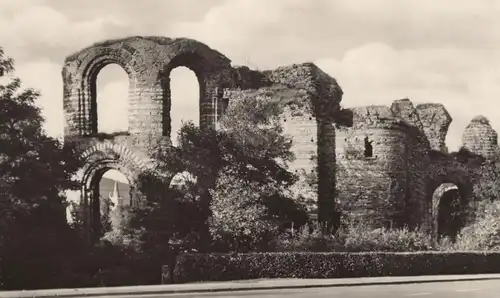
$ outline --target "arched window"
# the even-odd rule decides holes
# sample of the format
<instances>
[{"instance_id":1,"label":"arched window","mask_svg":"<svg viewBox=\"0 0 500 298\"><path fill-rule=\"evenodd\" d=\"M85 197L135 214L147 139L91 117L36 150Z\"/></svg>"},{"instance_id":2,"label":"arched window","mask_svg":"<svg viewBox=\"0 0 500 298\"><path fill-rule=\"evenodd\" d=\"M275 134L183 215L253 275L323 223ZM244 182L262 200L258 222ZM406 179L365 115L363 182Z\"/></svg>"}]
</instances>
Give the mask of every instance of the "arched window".
<instances>
[{"instance_id":1,"label":"arched window","mask_svg":"<svg viewBox=\"0 0 500 298\"><path fill-rule=\"evenodd\" d=\"M173 145L177 145L178 135L179 131L184 123L190 122L199 127L200 117L200 85L197 77L195 73L187 67L180 66L173 69L170 73L170 128L171 126L170 138Z\"/></svg>"},{"instance_id":2,"label":"arched window","mask_svg":"<svg viewBox=\"0 0 500 298\"><path fill-rule=\"evenodd\" d=\"M128 75L123 68L116 64L109 64L99 71L95 80L93 87L93 95L95 96L92 100L93 110L92 108L94 122L92 131L96 133L115 134L128 132L129 128L129 119L128 115L129 103L128 99L129 89L129 79Z\"/></svg>"}]
</instances>

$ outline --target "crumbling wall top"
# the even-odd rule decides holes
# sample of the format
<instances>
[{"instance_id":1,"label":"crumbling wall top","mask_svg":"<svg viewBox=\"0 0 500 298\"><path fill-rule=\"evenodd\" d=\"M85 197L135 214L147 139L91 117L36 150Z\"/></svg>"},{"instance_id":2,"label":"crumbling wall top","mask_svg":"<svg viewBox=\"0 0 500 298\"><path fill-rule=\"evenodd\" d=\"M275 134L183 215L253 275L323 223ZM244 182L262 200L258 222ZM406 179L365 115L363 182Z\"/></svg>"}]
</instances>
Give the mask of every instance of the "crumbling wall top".
<instances>
[{"instance_id":1,"label":"crumbling wall top","mask_svg":"<svg viewBox=\"0 0 500 298\"><path fill-rule=\"evenodd\" d=\"M447 152L448 150L445 142L449 127L452 121L452 118L444 106L444 105L437 103L427 103L423 104L418 104L416 107L421 123L422 122L425 133L430 142L432 149L444 152Z\"/></svg>"},{"instance_id":2,"label":"crumbling wall top","mask_svg":"<svg viewBox=\"0 0 500 298\"><path fill-rule=\"evenodd\" d=\"M283 66L273 70L268 70L263 72L270 82L276 84L282 84L294 88L304 89L310 93L311 97L311 107L315 116L330 118L334 118L335 113L340 110L340 101L342 100L343 92L337 81L335 79L324 72L313 63L304 63L302 64L295 64L288 66Z\"/></svg>"},{"instance_id":3,"label":"crumbling wall top","mask_svg":"<svg viewBox=\"0 0 500 298\"><path fill-rule=\"evenodd\" d=\"M267 87L273 84L265 74L257 70L253 70L246 66L233 66L232 77L233 84L233 88L245 90L248 89L258 89L262 87Z\"/></svg>"},{"instance_id":4,"label":"crumbling wall top","mask_svg":"<svg viewBox=\"0 0 500 298\"><path fill-rule=\"evenodd\" d=\"M352 112L352 126L348 128L337 127L340 131L347 129L363 130L368 129L382 129L403 131L407 135L415 139L424 148L429 148L429 142L423 131L414 124L406 119L402 118L390 107L381 105L373 105L371 106L367 106L350 108L345 110Z\"/></svg>"},{"instance_id":5,"label":"crumbling wall top","mask_svg":"<svg viewBox=\"0 0 500 298\"><path fill-rule=\"evenodd\" d=\"M464 148L475 154L477 154L486 158L490 158L494 156L498 148L498 135L496 131L492 128L489 121L486 117L480 115L473 118L472 120L467 126L463 133L462 142Z\"/></svg>"},{"instance_id":6,"label":"crumbling wall top","mask_svg":"<svg viewBox=\"0 0 500 298\"><path fill-rule=\"evenodd\" d=\"M71 61L78 60L83 56L85 56L92 52L98 51L102 48L115 48L122 47L133 53L137 51L143 50L145 51L155 46L161 46L165 48L169 48L176 52L187 51L203 53L211 59L223 64L230 64L231 60L221 53L211 48L205 44L195 40L187 38L171 38L159 36L132 36L123 38L106 40L97 42L66 57L65 63Z\"/></svg>"},{"instance_id":7,"label":"crumbling wall top","mask_svg":"<svg viewBox=\"0 0 500 298\"><path fill-rule=\"evenodd\" d=\"M408 98L403 98L405 99L396 100L392 103L391 108L392 112L399 117L411 123L416 127L423 131L424 131L424 128L418 113L413 104Z\"/></svg>"},{"instance_id":8,"label":"crumbling wall top","mask_svg":"<svg viewBox=\"0 0 500 298\"><path fill-rule=\"evenodd\" d=\"M467 128L478 125L486 125L491 127L489 119L482 115L478 115L473 118L466 128Z\"/></svg>"},{"instance_id":9,"label":"crumbling wall top","mask_svg":"<svg viewBox=\"0 0 500 298\"><path fill-rule=\"evenodd\" d=\"M303 103L305 108L312 114L318 118L335 120L336 113L340 110L340 102L344 93L336 80L324 72L312 63L303 63L286 66L282 66L272 70L259 71L250 69L245 66L234 66L232 78L234 89L253 89L266 88L275 85L284 86L291 89L304 90L308 95L307 99Z\"/></svg>"},{"instance_id":10,"label":"crumbling wall top","mask_svg":"<svg viewBox=\"0 0 500 298\"><path fill-rule=\"evenodd\" d=\"M371 105L373 106L356 107L348 109L352 111L353 119L353 123L352 128L356 129L379 128L394 129L392 128L401 129L405 129L411 127L412 125L403 119L396 116L389 107L380 105Z\"/></svg>"},{"instance_id":11,"label":"crumbling wall top","mask_svg":"<svg viewBox=\"0 0 500 298\"><path fill-rule=\"evenodd\" d=\"M464 137L470 136L471 137L482 137L486 138L491 136L495 136L498 134L497 133L492 127L489 120L485 116L479 115L475 116L467 126L464 132Z\"/></svg>"}]
</instances>

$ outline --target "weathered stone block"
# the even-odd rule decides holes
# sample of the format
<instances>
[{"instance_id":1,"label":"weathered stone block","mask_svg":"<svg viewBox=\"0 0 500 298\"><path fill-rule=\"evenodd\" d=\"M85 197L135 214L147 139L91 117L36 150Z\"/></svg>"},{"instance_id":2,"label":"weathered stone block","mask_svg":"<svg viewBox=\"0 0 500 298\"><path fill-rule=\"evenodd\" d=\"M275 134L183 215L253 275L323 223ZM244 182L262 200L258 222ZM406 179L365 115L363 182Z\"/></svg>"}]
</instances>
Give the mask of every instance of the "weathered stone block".
<instances>
[{"instance_id":1,"label":"weathered stone block","mask_svg":"<svg viewBox=\"0 0 500 298\"><path fill-rule=\"evenodd\" d=\"M462 137L462 141L463 147L473 153L484 157L490 159L495 156L498 151L498 134L491 126L488 119L483 116L475 116L472 120L468 125L465 130Z\"/></svg>"},{"instance_id":2,"label":"weathered stone block","mask_svg":"<svg viewBox=\"0 0 500 298\"><path fill-rule=\"evenodd\" d=\"M428 103L426 104L420 104L416 106L416 109L423 126L424 131L431 145L431 149L444 152L448 152L445 142L447 133L450 125L452 121L452 117L450 116L448 112L442 104L432 103Z\"/></svg>"}]
</instances>

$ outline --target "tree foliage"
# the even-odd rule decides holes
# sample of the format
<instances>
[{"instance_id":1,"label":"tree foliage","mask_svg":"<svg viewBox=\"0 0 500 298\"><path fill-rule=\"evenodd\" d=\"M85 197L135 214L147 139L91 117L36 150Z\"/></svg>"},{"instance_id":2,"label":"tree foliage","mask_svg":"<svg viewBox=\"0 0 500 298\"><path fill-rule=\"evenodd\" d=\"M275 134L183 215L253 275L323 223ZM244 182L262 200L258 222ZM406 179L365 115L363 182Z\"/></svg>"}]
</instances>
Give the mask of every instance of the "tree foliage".
<instances>
[{"instance_id":1,"label":"tree foliage","mask_svg":"<svg viewBox=\"0 0 500 298\"><path fill-rule=\"evenodd\" d=\"M275 101L266 101L250 98L234 103L220 121L221 130L201 130L189 122L184 124L179 131L178 147L165 149L158 148L154 156L158 160L157 168L142 177L140 190L145 199L143 205L135 213L134 228L141 231L141 238L144 248L166 252L166 243L172 252L183 250L236 250L265 249L264 244L282 228L294 222L298 225L303 224L307 219L304 209L293 201L289 195L289 189L297 180L296 176L288 170L287 165L294 157L291 151L291 139L285 135L278 119L283 108ZM193 177L179 185L169 184L174 173L188 173Z\"/></svg>"},{"instance_id":2,"label":"tree foliage","mask_svg":"<svg viewBox=\"0 0 500 298\"><path fill-rule=\"evenodd\" d=\"M3 50L0 49L0 111L0 247L2 258L2 278L5 288L26 287L50 287L57 283L57 277L64 276L65 260L68 250L75 249L74 236L66 221L66 205L64 191L76 188L77 184L71 178L80 164L76 157L74 146L68 143L63 146L61 142L46 135L42 128L43 120L36 102L40 94L35 90L22 88L20 80L13 75L14 67L13 60L5 56Z\"/></svg>"},{"instance_id":3,"label":"tree foliage","mask_svg":"<svg viewBox=\"0 0 500 298\"><path fill-rule=\"evenodd\" d=\"M227 162L220 170L216 181L217 185L212 191L210 230L214 237L223 241L228 249L234 251L266 250L270 239L274 237L281 231L293 223L299 226L308 221L304 206L292 200L291 187L296 183L298 177L289 171L288 164L295 158L291 150L292 140L285 134L279 118L285 107L281 101L267 98L263 100L258 97L248 97L235 102L229 107L221 121L221 127L225 142L221 142L223 155Z\"/></svg>"},{"instance_id":4,"label":"tree foliage","mask_svg":"<svg viewBox=\"0 0 500 298\"><path fill-rule=\"evenodd\" d=\"M99 199L100 207L100 216L102 232L103 235L109 232L113 229L111 216L114 205L110 197L102 196L100 196L100 201Z\"/></svg>"},{"instance_id":5,"label":"tree foliage","mask_svg":"<svg viewBox=\"0 0 500 298\"><path fill-rule=\"evenodd\" d=\"M500 250L500 201L496 200L492 201L488 200L484 200L477 203L477 215L473 222L461 229L454 242L449 238L445 238L440 244L440 249L445 250L473 251L488 250Z\"/></svg>"}]
</instances>

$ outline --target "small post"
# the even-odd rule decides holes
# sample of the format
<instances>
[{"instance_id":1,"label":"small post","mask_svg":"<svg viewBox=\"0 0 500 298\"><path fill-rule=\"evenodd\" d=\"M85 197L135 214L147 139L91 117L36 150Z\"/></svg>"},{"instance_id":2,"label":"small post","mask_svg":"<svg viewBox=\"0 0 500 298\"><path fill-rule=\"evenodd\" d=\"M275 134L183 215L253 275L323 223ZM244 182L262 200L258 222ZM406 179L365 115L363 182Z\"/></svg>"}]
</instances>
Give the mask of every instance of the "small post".
<instances>
[{"instance_id":1,"label":"small post","mask_svg":"<svg viewBox=\"0 0 500 298\"><path fill-rule=\"evenodd\" d=\"M170 267L169 265L163 265L162 268L161 283L164 284L171 284L172 282L172 278L171 274Z\"/></svg>"}]
</instances>

